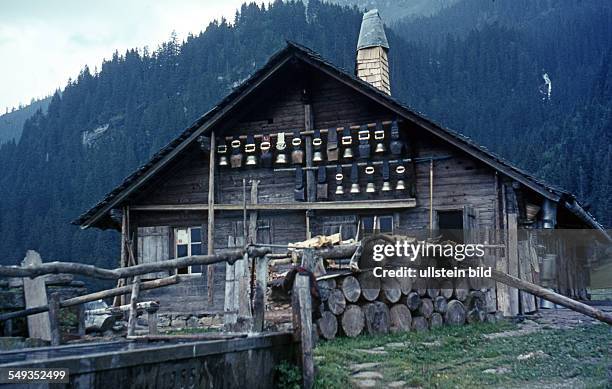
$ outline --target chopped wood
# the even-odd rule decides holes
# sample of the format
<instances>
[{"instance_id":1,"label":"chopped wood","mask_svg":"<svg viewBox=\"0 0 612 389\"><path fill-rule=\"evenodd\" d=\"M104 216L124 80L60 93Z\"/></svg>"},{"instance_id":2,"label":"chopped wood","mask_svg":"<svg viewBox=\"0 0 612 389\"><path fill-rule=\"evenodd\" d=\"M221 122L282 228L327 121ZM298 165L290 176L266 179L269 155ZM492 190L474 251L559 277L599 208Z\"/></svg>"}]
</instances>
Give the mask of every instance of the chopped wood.
<instances>
[{"instance_id":1,"label":"chopped wood","mask_svg":"<svg viewBox=\"0 0 612 389\"><path fill-rule=\"evenodd\" d=\"M443 325L443 318L442 314L438 312L434 312L429 320L430 328L432 328L439 327Z\"/></svg>"},{"instance_id":2,"label":"chopped wood","mask_svg":"<svg viewBox=\"0 0 612 389\"><path fill-rule=\"evenodd\" d=\"M440 295L446 298L446 299L450 299L453 295L454 291L454 288L451 280L445 280L441 282Z\"/></svg>"},{"instance_id":3,"label":"chopped wood","mask_svg":"<svg viewBox=\"0 0 612 389\"><path fill-rule=\"evenodd\" d=\"M410 311L406 305L402 304L396 304L391 307L389 311L390 319L390 332L396 332L409 331L411 327L412 321L412 316Z\"/></svg>"},{"instance_id":4,"label":"chopped wood","mask_svg":"<svg viewBox=\"0 0 612 389\"><path fill-rule=\"evenodd\" d=\"M481 322L485 322L487 313L486 312L482 310L477 308L472 308L474 309L469 310L467 314L467 322L470 324Z\"/></svg>"},{"instance_id":5,"label":"chopped wood","mask_svg":"<svg viewBox=\"0 0 612 389\"><path fill-rule=\"evenodd\" d=\"M433 301L429 298L423 298L421 301L421 305L419 306L418 311L419 315L425 317L426 319L430 318L434 310Z\"/></svg>"},{"instance_id":6,"label":"chopped wood","mask_svg":"<svg viewBox=\"0 0 612 389\"><path fill-rule=\"evenodd\" d=\"M438 288L427 288L427 296L432 299L434 299L438 296L440 295L440 289Z\"/></svg>"},{"instance_id":7,"label":"chopped wood","mask_svg":"<svg viewBox=\"0 0 612 389\"><path fill-rule=\"evenodd\" d=\"M403 295L405 296L409 294L412 290L412 279L409 277L400 277L398 280L400 285L400 289Z\"/></svg>"},{"instance_id":8,"label":"chopped wood","mask_svg":"<svg viewBox=\"0 0 612 389\"><path fill-rule=\"evenodd\" d=\"M345 309L341 319L341 327L344 334L349 337L355 337L362 333L365 326L365 316L362 308L358 306L353 304L349 304Z\"/></svg>"},{"instance_id":9,"label":"chopped wood","mask_svg":"<svg viewBox=\"0 0 612 389\"><path fill-rule=\"evenodd\" d=\"M364 300L369 301L374 301L378 298L380 291L381 283L379 278L375 277L371 271L366 271L359 274L358 279L359 283L361 286L361 294Z\"/></svg>"},{"instance_id":10,"label":"chopped wood","mask_svg":"<svg viewBox=\"0 0 612 389\"><path fill-rule=\"evenodd\" d=\"M317 326L319 330L319 335L325 339L330 340L334 339L338 329L338 322L336 316L332 313L328 311L323 311L321 318L317 320Z\"/></svg>"},{"instance_id":11,"label":"chopped wood","mask_svg":"<svg viewBox=\"0 0 612 389\"><path fill-rule=\"evenodd\" d=\"M413 317L411 329L418 332L427 330L429 328L429 324L426 318L425 318L421 316L415 316L417 317Z\"/></svg>"},{"instance_id":12,"label":"chopped wood","mask_svg":"<svg viewBox=\"0 0 612 389\"><path fill-rule=\"evenodd\" d=\"M441 295L436 297L433 301L434 311L440 313L445 313L448 305L448 299Z\"/></svg>"},{"instance_id":13,"label":"chopped wood","mask_svg":"<svg viewBox=\"0 0 612 389\"><path fill-rule=\"evenodd\" d=\"M466 279L459 279L455 282L455 286L454 295L456 299L461 301L465 301L469 293L469 286Z\"/></svg>"},{"instance_id":14,"label":"chopped wood","mask_svg":"<svg viewBox=\"0 0 612 389\"><path fill-rule=\"evenodd\" d=\"M342 280L341 289L347 301L351 303L354 303L358 301L362 291L359 282L355 277L351 276L347 276Z\"/></svg>"},{"instance_id":15,"label":"chopped wood","mask_svg":"<svg viewBox=\"0 0 612 389\"><path fill-rule=\"evenodd\" d=\"M363 306L364 316L365 316L366 330L368 334L386 334L389 332L390 326L389 307L384 303L377 300L376 302L368 303Z\"/></svg>"},{"instance_id":16,"label":"chopped wood","mask_svg":"<svg viewBox=\"0 0 612 389\"><path fill-rule=\"evenodd\" d=\"M331 291L336 288L336 281L333 279L325 279L321 280L318 280L317 283L319 291L319 294L321 301L325 302L328 298Z\"/></svg>"},{"instance_id":17,"label":"chopped wood","mask_svg":"<svg viewBox=\"0 0 612 389\"><path fill-rule=\"evenodd\" d=\"M417 311L420 306L422 302L420 297L417 292L410 292L403 300L406 306L412 311Z\"/></svg>"},{"instance_id":18,"label":"chopped wood","mask_svg":"<svg viewBox=\"0 0 612 389\"><path fill-rule=\"evenodd\" d=\"M326 302L326 306L329 311L336 315L339 315L343 313L346 306L346 300L342 291L338 289L334 289L330 291L328 298Z\"/></svg>"},{"instance_id":19,"label":"chopped wood","mask_svg":"<svg viewBox=\"0 0 612 389\"><path fill-rule=\"evenodd\" d=\"M444 322L451 325L460 325L464 324L466 320L466 316L467 312L462 302L458 300L453 300L448 303L446 311L444 315Z\"/></svg>"},{"instance_id":20,"label":"chopped wood","mask_svg":"<svg viewBox=\"0 0 612 389\"><path fill-rule=\"evenodd\" d=\"M393 304L398 302L402 295L399 282L394 278L384 278L381 283L381 297L383 301L389 304Z\"/></svg>"}]
</instances>

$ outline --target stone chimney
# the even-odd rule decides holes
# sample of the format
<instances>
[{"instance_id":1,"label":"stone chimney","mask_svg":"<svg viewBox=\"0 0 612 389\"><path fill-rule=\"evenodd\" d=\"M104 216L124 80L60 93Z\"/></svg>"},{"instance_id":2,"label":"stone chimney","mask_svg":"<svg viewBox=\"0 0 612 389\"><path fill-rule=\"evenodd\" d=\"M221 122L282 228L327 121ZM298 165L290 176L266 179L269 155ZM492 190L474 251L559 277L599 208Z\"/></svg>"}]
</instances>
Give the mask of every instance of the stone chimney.
<instances>
[{"instance_id":1,"label":"stone chimney","mask_svg":"<svg viewBox=\"0 0 612 389\"><path fill-rule=\"evenodd\" d=\"M384 93L391 94L390 85L388 55L389 45L386 37L382 20L377 9L366 12L363 16L357 47L356 74L359 78L369 83Z\"/></svg>"}]
</instances>

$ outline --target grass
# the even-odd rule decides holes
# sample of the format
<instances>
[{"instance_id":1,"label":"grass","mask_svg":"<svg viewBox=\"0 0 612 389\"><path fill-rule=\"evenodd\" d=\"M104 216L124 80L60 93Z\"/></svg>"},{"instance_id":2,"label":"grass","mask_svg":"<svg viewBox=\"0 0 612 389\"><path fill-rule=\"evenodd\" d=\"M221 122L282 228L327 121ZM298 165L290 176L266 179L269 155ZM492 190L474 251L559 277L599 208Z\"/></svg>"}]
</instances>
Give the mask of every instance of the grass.
<instances>
[{"instance_id":1,"label":"grass","mask_svg":"<svg viewBox=\"0 0 612 389\"><path fill-rule=\"evenodd\" d=\"M315 348L317 371L316 388L340 388L351 387L349 364L381 361L380 366L372 370L382 373L384 378L378 387L385 387L384 383L399 380L405 381L408 386L428 388L479 388L483 387L514 388L536 387L565 388L605 388L608 384L607 370L610 363L610 351L612 347L612 329L606 325L595 325L565 330L545 329L533 334L492 339L485 339L484 334L516 329L515 325L506 323L443 327L427 332L417 333L413 332L380 336L366 336L355 338L339 338L329 342L322 342ZM407 346L399 348L386 347L387 355L372 355L355 350L384 346L392 342L405 342ZM505 368L506 372L499 374L488 373L483 370ZM525 359L517 358L533 352L533 357Z\"/></svg>"}]
</instances>

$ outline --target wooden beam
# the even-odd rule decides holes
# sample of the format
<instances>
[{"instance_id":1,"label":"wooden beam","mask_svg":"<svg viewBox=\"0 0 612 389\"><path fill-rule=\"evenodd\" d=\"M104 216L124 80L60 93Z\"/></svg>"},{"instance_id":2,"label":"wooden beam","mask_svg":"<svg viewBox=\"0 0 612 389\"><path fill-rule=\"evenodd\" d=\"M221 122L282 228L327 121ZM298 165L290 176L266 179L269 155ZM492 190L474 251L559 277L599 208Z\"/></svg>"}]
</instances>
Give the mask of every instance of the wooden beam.
<instances>
[{"instance_id":1,"label":"wooden beam","mask_svg":"<svg viewBox=\"0 0 612 389\"><path fill-rule=\"evenodd\" d=\"M314 202L316 199L316 193L315 174L313 169L312 171L313 163L313 157L312 136L308 135L304 138L305 144L306 179L306 202ZM304 105L304 126L306 131L313 131L313 126L314 116L312 110L312 105L307 101Z\"/></svg>"},{"instance_id":2,"label":"wooden beam","mask_svg":"<svg viewBox=\"0 0 612 389\"><path fill-rule=\"evenodd\" d=\"M23 282L23 290L26 309L48 304L46 288L44 279L41 277L31 279L26 275L15 275L18 277L24 277ZM29 337L52 341L50 329L50 319L47 313L43 313L28 317L27 321ZM44 266L42 259L37 251L28 250L24 259L21 264L25 268L29 269Z\"/></svg>"},{"instance_id":3,"label":"wooden beam","mask_svg":"<svg viewBox=\"0 0 612 389\"><path fill-rule=\"evenodd\" d=\"M256 284L254 294L254 316L253 314L254 325L253 330L256 332L262 332L264 329L265 320L266 298L268 275L268 256L264 256L262 257L256 258Z\"/></svg>"},{"instance_id":4,"label":"wooden beam","mask_svg":"<svg viewBox=\"0 0 612 389\"><path fill-rule=\"evenodd\" d=\"M59 293L55 292L57 293L52 293L49 297L48 308L49 306L49 318L50 326L51 342L51 346L59 346L61 342L60 323L60 308Z\"/></svg>"},{"instance_id":5,"label":"wooden beam","mask_svg":"<svg viewBox=\"0 0 612 389\"><path fill-rule=\"evenodd\" d=\"M355 210L378 209L397 209L412 208L416 207L416 198L406 198L408 199L386 200L367 200L345 201L337 201L302 203L298 202L292 203L271 203L247 204L245 209L255 211L275 210L296 211L307 210L311 209L316 210ZM151 211L207 211L209 207L205 204L169 204L167 205L145 205L133 206L131 210L144 212ZM244 211L243 204L215 204L215 211Z\"/></svg>"},{"instance_id":6,"label":"wooden beam","mask_svg":"<svg viewBox=\"0 0 612 389\"><path fill-rule=\"evenodd\" d=\"M130 305L129 318L128 323L127 336L135 336L135 330L138 312L137 301L139 296L140 288L140 276L135 276L133 281L133 285L131 294L130 299Z\"/></svg>"},{"instance_id":7,"label":"wooden beam","mask_svg":"<svg viewBox=\"0 0 612 389\"><path fill-rule=\"evenodd\" d=\"M209 155L209 168L208 191L208 209L207 232L207 255L214 255L214 224L215 220L214 209L215 198L214 200L215 184L216 140L214 131L212 131L210 145L211 147ZM207 268L207 289L208 305L212 307L214 296L214 266L210 265Z\"/></svg>"},{"instance_id":8,"label":"wooden beam","mask_svg":"<svg viewBox=\"0 0 612 389\"><path fill-rule=\"evenodd\" d=\"M14 266L0 266L0 276L11 277L28 277L32 278L47 274L57 274L61 273L74 274L78 274L103 279L115 279L131 277L157 271L172 270L177 268L195 265L208 265L221 262L233 263L241 258L247 253L253 256L261 256L267 254L270 250L266 248L249 247L224 251L214 255L198 255L178 258L152 263L141 264L125 268L113 269L106 269L80 263L54 262L50 262L35 266L20 267Z\"/></svg>"},{"instance_id":9,"label":"wooden beam","mask_svg":"<svg viewBox=\"0 0 612 389\"><path fill-rule=\"evenodd\" d=\"M308 275L297 274L295 278L292 293L292 311L294 339L299 341L300 357L300 362L302 374L302 387L310 389L314 384L314 364L313 351L314 345L312 321L312 303L310 291L310 279ZM314 262L314 249L303 249L302 265L306 267Z\"/></svg>"},{"instance_id":10,"label":"wooden beam","mask_svg":"<svg viewBox=\"0 0 612 389\"><path fill-rule=\"evenodd\" d=\"M124 294L130 293L132 286L125 286L97 292L64 300L60 302L60 308L65 308L77 305L81 307L84 303ZM13 319L14 318L23 317L49 311L49 306L47 304L19 311L0 314L0 322ZM143 290L147 290L175 284L179 282L180 280L179 276L173 276L152 281L142 282L140 289Z\"/></svg>"}]
</instances>

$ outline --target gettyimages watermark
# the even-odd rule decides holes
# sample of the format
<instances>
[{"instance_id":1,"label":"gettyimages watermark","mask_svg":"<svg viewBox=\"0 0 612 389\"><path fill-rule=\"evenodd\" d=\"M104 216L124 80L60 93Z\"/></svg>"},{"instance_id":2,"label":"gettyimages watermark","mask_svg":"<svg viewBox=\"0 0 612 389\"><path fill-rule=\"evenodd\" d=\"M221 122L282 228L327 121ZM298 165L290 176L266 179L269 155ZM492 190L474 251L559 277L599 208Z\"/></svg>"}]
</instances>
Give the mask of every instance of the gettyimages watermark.
<instances>
[{"instance_id":1,"label":"gettyimages watermark","mask_svg":"<svg viewBox=\"0 0 612 389\"><path fill-rule=\"evenodd\" d=\"M384 239L369 239L363 250L358 266L363 271L370 272L374 278L388 281L394 279L402 283L409 283L416 289L453 287L451 288L482 289L495 287L495 282L491 277L493 271L499 271L554 289L590 287L591 274L608 266L612 269L612 246L609 239L610 231L589 229L551 230L520 228L514 234L504 230L438 230L431 234L423 231L396 231L392 234L386 234ZM382 287L395 284L392 282L382 282ZM376 237L377 231L369 237Z\"/></svg>"}]
</instances>

